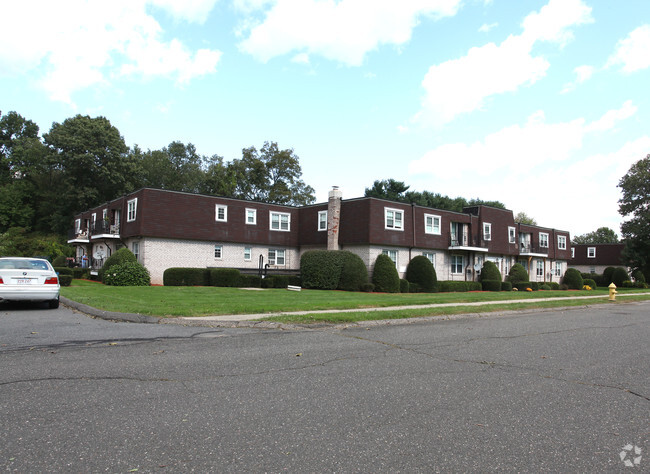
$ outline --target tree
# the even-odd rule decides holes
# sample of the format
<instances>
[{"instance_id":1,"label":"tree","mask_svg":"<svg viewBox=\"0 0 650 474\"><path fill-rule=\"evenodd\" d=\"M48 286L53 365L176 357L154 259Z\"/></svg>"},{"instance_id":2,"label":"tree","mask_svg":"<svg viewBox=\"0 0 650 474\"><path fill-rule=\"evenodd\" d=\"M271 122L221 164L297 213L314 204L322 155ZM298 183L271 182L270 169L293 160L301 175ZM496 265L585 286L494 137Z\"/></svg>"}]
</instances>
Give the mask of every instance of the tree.
<instances>
[{"instance_id":1,"label":"tree","mask_svg":"<svg viewBox=\"0 0 650 474\"><path fill-rule=\"evenodd\" d=\"M306 205L315 202L314 189L310 186L306 185L301 178L302 173L298 158L293 149L280 150L276 142L265 142L259 151L254 147L242 149L242 158L231 163L236 179L235 197L243 199L286 205Z\"/></svg>"},{"instance_id":2,"label":"tree","mask_svg":"<svg viewBox=\"0 0 650 474\"><path fill-rule=\"evenodd\" d=\"M595 231L578 236L574 237L573 244L579 245L580 244L597 244L618 243L618 236L615 231L607 227L600 227Z\"/></svg>"},{"instance_id":3,"label":"tree","mask_svg":"<svg viewBox=\"0 0 650 474\"><path fill-rule=\"evenodd\" d=\"M625 176L620 179L618 186L622 192L622 196L619 201L619 213L626 219L620 227L625 246L622 255L625 263L632 268L641 270L647 278L650 277L650 153L644 158L633 164Z\"/></svg>"},{"instance_id":4,"label":"tree","mask_svg":"<svg viewBox=\"0 0 650 474\"><path fill-rule=\"evenodd\" d=\"M514 218L514 221L517 223L531 225L537 225L537 223L535 219L531 217L530 217L524 212L518 212Z\"/></svg>"},{"instance_id":5,"label":"tree","mask_svg":"<svg viewBox=\"0 0 650 474\"><path fill-rule=\"evenodd\" d=\"M405 196L404 194L410 187L403 182L392 179L388 179L386 180L375 180L371 188L366 188L364 193L365 197L373 197L397 201L405 201Z\"/></svg>"}]
</instances>

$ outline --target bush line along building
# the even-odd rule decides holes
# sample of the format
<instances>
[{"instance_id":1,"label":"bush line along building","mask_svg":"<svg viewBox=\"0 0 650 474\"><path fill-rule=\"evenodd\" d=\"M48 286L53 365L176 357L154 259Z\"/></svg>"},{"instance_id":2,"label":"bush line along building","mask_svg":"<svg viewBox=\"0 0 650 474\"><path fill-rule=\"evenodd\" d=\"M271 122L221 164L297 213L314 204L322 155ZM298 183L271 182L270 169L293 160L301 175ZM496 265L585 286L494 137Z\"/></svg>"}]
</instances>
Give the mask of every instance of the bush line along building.
<instances>
[{"instance_id":1,"label":"bush line along building","mask_svg":"<svg viewBox=\"0 0 650 474\"><path fill-rule=\"evenodd\" d=\"M411 258L421 254L432 260L439 280L477 281L484 260L494 261L505 279L513 263L522 263L528 271L531 281L560 281L571 258L570 232L543 227L515 223L512 211L482 205L467 207L460 213L368 197L344 199L337 187L330 191L328 202L296 207L171 191L144 188L77 215L68 242L76 247L76 258L98 269L106 258L121 247L128 247L150 272L153 284L162 284L164 270L171 267L236 268L249 273L265 268L276 273L299 272L301 253L313 249L348 250L360 256L371 274L376 256L384 252L392 259L402 277Z\"/></svg>"}]
</instances>

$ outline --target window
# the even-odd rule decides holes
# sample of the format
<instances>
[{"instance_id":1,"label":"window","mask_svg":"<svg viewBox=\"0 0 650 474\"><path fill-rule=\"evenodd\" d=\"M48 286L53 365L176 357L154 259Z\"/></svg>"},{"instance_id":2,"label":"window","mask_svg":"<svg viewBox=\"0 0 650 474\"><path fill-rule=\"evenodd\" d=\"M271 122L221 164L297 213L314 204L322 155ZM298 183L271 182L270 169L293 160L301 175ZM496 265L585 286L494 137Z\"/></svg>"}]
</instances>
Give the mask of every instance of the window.
<instances>
[{"instance_id":1,"label":"window","mask_svg":"<svg viewBox=\"0 0 650 474\"><path fill-rule=\"evenodd\" d=\"M587 257L590 258L595 258L596 256L596 248L594 247L588 247L587 252Z\"/></svg>"},{"instance_id":2,"label":"window","mask_svg":"<svg viewBox=\"0 0 650 474\"><path fill-rule=\"evenodd\" d=\"M436 262L435 264L436 260L435 253L431 252L424 252L421 254L430 260L435 269Z\"/></svg>"},{"instance_id":3,"label":"window","mask_svg":"<svg viewBox=\"0 0 650 474\"><path fill-rule=\"evenodd\" d=\"M246 261L250 261L252 258L252 251L251 247L245 247L244 250L244 260Z\"/></svg>"},{"instance_id":4,"label":"window","mask_svg":"<svg viewBox=\"0 0 650 474\"><path fill-rule=\"evenodd\" d=\"M137 198L128 201L127 204L127 222L132 222L136 220L137 202Z\"/></svg>"},{"instance_id":5,"label":"window","mask_svg":"<svg viewBox=\"0 0 650 474\"><path fill-rule=\"evenodd\" d=\"M514 227L508 227L509 244L510 243L516 243L516 228Z\"/></svg>"},{"instance_id":6,"label":"window","mask_svg":"<svg viewBox=\"0 0 650 474\"><path fill-rule=\"evenodd\" d=\"M246 224L251 225L256 225L256 209L246 209L245 213L246 217L246 221L245 219Z\"/></svg>"},{"instance_id":7,"label":"window","mask_svg":"<svg viewBox=\"0 0 650 474\"><path fill-rule=\"evenodd\" d=\"M539 233L539 235L540 247L544 248L548 248L548 234L546 233Z\"/></svg>"},{"instance_id":8,"label":"window","mask_svg":"<svg viewBox=\"0 0 650 474\"><path fill-rule=\"evenodd\" d=\"M395 209L385 208L385 228L395 230L403 230L403 211Z\"/></svg>"},{"instance_id":9,"label":"window","mask_svg":"<svg viewBox=\"0 0 650 474\"><path fill-rule=\"evenodd\" d=\"M227 222L227 206L217 204L215 207L215 220L221 222Z\"/></svg>"},{"instance_id":10,"label":"window","mask_svg":"<svg viewBox=\"0 0 650 474\"><path fill-rule=\"evenodd\" d=\"M268 257L269 265L285 265L285 249L269 249L268 253Z\"/></svg>"},{"instance_id":11,"label":"window","mask_svg":"<svg viewBox=\"0 0 650 474\"><path fill-rule=\"evenodd\" d=\"M214 248L214 258L217 259L222 259L223 251L223 246L221 245L215 245Z\"/></svg>"},{"instance_id":12,"label":"window","mask_svg":"<svg viewBox=\"0 0 650 474\"><path fill-rule=\"evenodd\" d=\"M441 235L441 217L435 215L425 214L425 233L430 234L434 234Z\"/></svg>"},{"instance_id":13,"label":"window","mask_svg":"<svg viewBox=\"0 0 650 474\"><path fill-rule=\"evenodd\" d=\"M290 214L270 211L270 229L278 231L290 231Z\"/></svg>"},{"instance_id":14,"label":"window","mask_svg":"<svg viewBox=\"0 0 650 474\"><path fill-rule=\"evenodd\" d=\"M571 250L571 257L572 259L575 258L575 248L572 247Z\"/></svg>"},{"instance_id":15,"label":"window","mask_svg":"<svg viewBox=\"0 0 650 474\"><path fill-rule=\"evenodd\" d=\"M382 249L382 254L386 255L392 260L395 265L397 265L397 251L395 250L388 250L384 249L383 251Z\"/></svg>"},{"instance_id":16,"label":"window","mask_svg":"<svg viewBox=\"0 0 650 474\"><path fill-rule=\"evenodd\" d=\"M544 268L543 261L539 260L536 263L536 275L539 277L543 277L544 273Z\"/></svg>"},{"instance_id":17,"label":"window","mask_svg":"<svg viewBox=\"0 0 650 474\"><path fill-rule=\"evenodd\" d=\"M564 250L566 249L566 236L558 236L558 248Z\"/></svg>"},{"instance_id":18,"label":"window","mask_svg":"<svg viewBox=\"0 0 650 474\"><path fill-rule=\"evenodd\" d=\"M103 209L102 214L102 218L105 222L108 218L108 211L107 209Z\"/></svg>"},{"instance_id":19,"label":"window","mask_svg":"<svg viewBox=\"0 0 650 474\"><path fill-rule=\"evenodd\" d=\"M327 229L327 211L319 211L318 214L318 231L326 231Z\"/></svg>"},{"instance_id":20,"label":"window","mask_svg":"<svg viewBox=\"0 0 650 474\"><path fill-rule=\"evenodd\" d=\"M132 252L136 258L137 261L139 261L139 242L132 242Z\"/></svg>"},{"instance_id":21,"label":"window","mask_svg":"<svg viewBox=\"0 0 650 474\"><path fill-rule=\"evenodd\" d=\"M75 222L75 233L77 234L81 233L81 219L76 219Z\"/></svg>"},{"instance_id":22,"label":"window","mask_svg":"<svg viewBox=\"0 0 650 474\"><path fill-rule=\"evenodd\" d=\"M560 262L556 262L555 271L555 276L562 276L562 263Z\"/></svg>"},{"instance_id":23,"label":"window","mask_svg":"<svg viewBox=\"0 0 650 474\"><path fill-rule=\"evenodd\" d=\"M590 272L591 274L595 274L596 272L596 271L595 267L591 266L593 267L590 267Z\"/></svg>"},{"instance_id":24,"label":"window","mask_svg":"<svg viewBox=\"0 0 650 474\"><path fill-rule=\"evenodd\" d=\"M463 272L463 256L461 255L452 255L451 260L451 273L454 274L462 274Z\"/></svg>"},{"instance_id":25,"label":"window","mask_svg":"<svg viewBox=\"0 0 650 474\"><path fill-rule=\"evenodd\" d=\"M91 221L93 229L95 228L95 226L97 219L96 213L93 213L92 216Z\"/></svg>"},{"instance_id":26,"label":"window","mask_svg":"<svg viewBox=\"0 0 650 474\"><path fill-rule=\"evenodd\" d=\"M490 241L491 239L491 223L483 223L483 239L487 241Z\"/></svg>"}]
</instances>

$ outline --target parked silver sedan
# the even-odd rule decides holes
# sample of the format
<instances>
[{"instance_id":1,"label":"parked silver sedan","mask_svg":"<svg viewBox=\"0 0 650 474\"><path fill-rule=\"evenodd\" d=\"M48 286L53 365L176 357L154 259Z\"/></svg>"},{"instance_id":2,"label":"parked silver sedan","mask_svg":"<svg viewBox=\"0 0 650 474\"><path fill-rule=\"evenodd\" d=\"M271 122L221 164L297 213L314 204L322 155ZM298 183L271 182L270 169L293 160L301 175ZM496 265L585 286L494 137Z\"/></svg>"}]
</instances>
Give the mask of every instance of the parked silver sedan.
<instances>
[{"instance_id":1,"label":"parked silver sedan","mask_svg":"<svg viewBox=\"0 0 650 474\"><path fill-rule=\"evenodd\" d=\"M45 259L16 257L2 257L0 261L0 300L9 301L47 301L51 309L59 307L60 284L57 274L49 262Z\"/></svg>"}]
</instances>

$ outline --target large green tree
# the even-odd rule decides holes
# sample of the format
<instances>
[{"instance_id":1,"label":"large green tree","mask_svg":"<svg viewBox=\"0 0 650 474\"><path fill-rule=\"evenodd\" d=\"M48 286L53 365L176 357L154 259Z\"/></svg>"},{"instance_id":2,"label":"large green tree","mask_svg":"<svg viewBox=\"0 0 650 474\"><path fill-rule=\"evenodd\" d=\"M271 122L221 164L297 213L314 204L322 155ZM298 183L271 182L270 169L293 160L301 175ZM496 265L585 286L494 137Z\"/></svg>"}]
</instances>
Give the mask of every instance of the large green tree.
<instances>
[{"instance_id":1,"label":"large green tree","mask_svg":"<svg viewBox=\"0 0 650 474\"><path fill-rule=\"evenodd\" d=\"M618 243L618 236L614 230L610 228L606 227L600 227L595 231L580 235L574 237L573 242L575 244L599 244Z\"/></svg>"},{"instance_id":2,"label":"large green tree","mask_svg":"<svg viewBox=\"0 0 650 474\"><path fill-rule=\"evenodd\" d=\"M524 212L520 212L515 215L514 220L517 223L531 225L537 225L537 223L535 219L529 216Z\"/></svg>"},{"instance_id":3,"label":"large green tree","mask_svg":"<svg viewBox=\"0 0 650 474\"><path fill-rule=\"evenodd\" d=\"M650 154L635 163L621 179L618 185L622 192L622 196L619 202L619 212L625 219L621 227L622 237L626 244L623 256L629 266L642 271L648 280L650 277Z\"/></svg>"}]
</instances>

